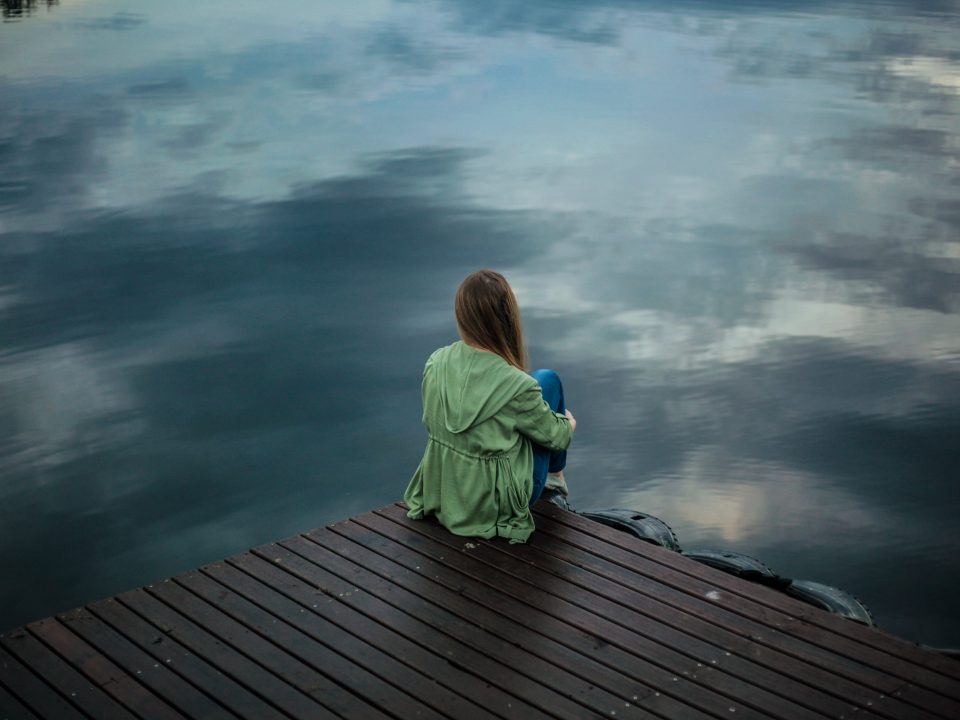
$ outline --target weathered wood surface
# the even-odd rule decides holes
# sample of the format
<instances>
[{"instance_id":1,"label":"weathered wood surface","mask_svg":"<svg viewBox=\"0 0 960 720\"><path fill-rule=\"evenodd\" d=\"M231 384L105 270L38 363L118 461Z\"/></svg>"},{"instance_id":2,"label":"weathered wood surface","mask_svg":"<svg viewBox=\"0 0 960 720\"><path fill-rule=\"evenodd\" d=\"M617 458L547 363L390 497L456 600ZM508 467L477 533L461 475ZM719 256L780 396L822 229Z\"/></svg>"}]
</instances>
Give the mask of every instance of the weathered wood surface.
<instances>
[{"instance_id":1,"label":"weathered wood surface","mask_svg":"<svg viewBox=\"0 0 960 720\"><path fill-rule=\"evenodd\" d=\"M433 522L411 522L397 504L293 537L0 635L0 718L398 718L661 718L669 720L867 718L871 720L960 718L960 664L890 635L825 613L777 592L732 577L543 502L537 509L537 531L526 546L456 537Z\"/></svg>"}]
</instances>

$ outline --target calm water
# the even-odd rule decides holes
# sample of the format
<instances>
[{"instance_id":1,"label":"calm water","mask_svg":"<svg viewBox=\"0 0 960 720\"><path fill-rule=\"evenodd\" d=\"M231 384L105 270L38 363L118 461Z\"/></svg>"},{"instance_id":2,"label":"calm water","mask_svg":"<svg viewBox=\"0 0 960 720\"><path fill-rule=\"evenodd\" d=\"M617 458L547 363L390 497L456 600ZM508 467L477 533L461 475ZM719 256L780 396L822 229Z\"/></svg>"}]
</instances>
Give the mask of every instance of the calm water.
<instances>
[{"instance_id":1,"label":"calm water","mask_svg":"<svg viewBox=\"0 0 960 720\"><path fill-rule=\"evenodd\" d=\"M567 468L577 507L632 507L665 518L686 546L748 551L788 576L835 584L863 598L883 628L927 644L960 645L960 138L960 3L945 0L856 3L570 1L284 2L64 0L56 4L4 1L0 42L0 624L4 629L398 499L422 452L418 380L428 352L453 339L452 293L465 273L483 265L503 270L519 293L535 364L560 370L580 425Z\"/></svg>"}]
</instances>

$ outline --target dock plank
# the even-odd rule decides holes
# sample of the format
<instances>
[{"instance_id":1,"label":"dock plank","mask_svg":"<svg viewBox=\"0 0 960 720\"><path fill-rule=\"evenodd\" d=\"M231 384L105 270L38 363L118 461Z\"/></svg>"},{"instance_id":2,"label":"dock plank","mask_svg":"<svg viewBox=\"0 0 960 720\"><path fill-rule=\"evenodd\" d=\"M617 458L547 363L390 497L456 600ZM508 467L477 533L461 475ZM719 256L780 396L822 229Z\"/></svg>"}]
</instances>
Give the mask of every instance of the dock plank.
<instances>
[{"instance_id":1,"label":"dock plank","mask_svg":"<svg viewBox=\"0 0 960 720\"><path fill-rule=\"evenodd\" d=\"M200 656L265 700L286 716L297 718L336 717L333 713L308 695L287 683L241 649L218 637L213 631L223 632L219 627L197 624L167 605L143 588L123 594L117 597L123 604L154 624L165 633L173 637L190 652ZM178 664L184 659L172 654L163 661ZM223 633L229 638L231 633Z\"/></svg>"},{"instance_id":2,"label":"dock plank","mask_svg":"<svg viewBox=\"0 0 960 720\"><path fill-rule=\"evenodd\" d=\"M175 580L153 584L151 593L196 623L214 634L271 672L285 685L297 689L303 696L313 700L324 708L325 712L338 715L361 708L372 719L383 720L387 715L338 684L299 657L296 642L308 640L305 636L292 637L276 618L265 617L254 609L239 602L235 594L225 590L211 589L213 593L221 592L219 600L215 605L204 601ZM361 690L369 689L368 677L358 677ZM190 584L195 588L202 580ZM281 645L279 638L288 641ZM265 625L273 625L267 632Z\"/></svg>"},{"instance_id":3,"label":"dock plank","mask_svg":"<svg viewBox=\"0 0 960 720\"><path fill-rule=\"evenodd\" d=\"M730 652L749 650L722 636L711 636L708 624L697 624L697 618L681 613L674 613L672 608L662 603L654 603L648 598L617 587L611 592L601 578L588 574L580 564L559 563L540 552L535 546L491 544L470 553L471 557L512 573L513 577L537 585L545 585L545 575L536 575L541 570L550 571L553 576L579 584L578 593L565 596L569 600L637 632L643 631L647 637L663 646L686 653L701 666L722 667L724 671L745 681L782 694L789 702L785 707L789 709L795 702L832 717L853 712L857 706L780 673L772 671L755 657L741 657ZM457 550L457 540L452 536L439 534L427 524L410 521L395 507L377 513L401 525L435 538ZM630 649L651 658L641 645L631 644ZM870 701L878 699L879 693L866 696ZM609 597L622 605L602 602ZM669 620L675 621L675 628L668 624ZM644 579L633 577L641 583Z\"/></svg>"},{"instance_id":4,"label":"dock plank","mask_svg":"<svg viewBox=\"0 0 960 720\"><path fill-rule=\"evenodd\" d=\"M389 574L394 583L414 588L425 594L444 598L444 606L508 642L522 642L524 649L537 657L538 675L554 677L551 682L582 704L600 714L633 712L634 706L625 707L637 693L618 695L610 688L630 688L631 683L648 690L648 683L661 686L663 691L638 700L641 707L670 704L670 712L676 716L691 716L697 702L702 706L722 702L716 697L703 698L701 691L644 659L616 653L612 645L587 632L573 633L572 628L553 621L548 612L549 604L534 606L488 590L465 575L452 573L439 564L352 522L332 524L330 531L310 533L309 537L331 549L352 553L356 543L379 554L378 558L371 557L366 563ZM723 699L743 717L760 717L745 706ZM616 656L598 661L604 654ZM625 671L636 665L633 672Z\"/></svg>"},{"instance_id":5,"label":"dock plank","mask_svg":"<svg viewBox=\"0 0 960 720\"><path fill-rule=\"evenodd\" d=\"M870 720L952 720L960 716L960 663L891 635L831 615L771 589L749 583L547 503L535 507L537 529L527 544L454 536L433 520L411 521L401 503L264 545L176 576L37 621L0 635L0 719L180 718L278 720L326 718L455 720L576 720L599 717L636 720L819 720L831 718Z\"/></svg>"},{"instance_id":6,"label":"dock plank","mask_svg":"<svg viewBox=\"0 0 960 720\"><path fill-rule=\"evenodd\" d=\"M187 682L219 703L234 716L248 720L280 720L287 717L229 676L180 644L162 629L148 622L113 597L87 605L86 609L135 644L154 661L153 668L165 667ZM166 659L177 657L177 662L167 664Z\"/></svg>"},{"instance_id":7,"label":"dock plank","mask_svg":"<svg viewBox=\"0 0 960 720\"><path fill-rule=\"evenodd\" d=\"M586 607L572 603L573 586L556 577L538 576L531 570L527 579L521 579L524 568L511 575L508 570L516 570L517 559L497 552L490 543L466 551L467 557L462 557L464 542L432 523L406 522L418 534L411 537L404 527L379 516L364 514L354 521L396 540L402 539L407 547L435 560L452 556L457 567L477 581L477 597L489 595L489 587L496 586L500 591L532 606L526 609L527 614L537 607L549 615L542 620L553 636L569 635L574 649L581 654L593 652L590 644L577 641L570 631L571 627L600 634L622 652L615 661L617 667L637 678L659 675L665 683L677 677L684 687L670 693L689 699L702 698L703 708L716 704L720 694L743 716L752 716L750 710L736 706L741 703L774 717L784 717L789 710L798 718L817 718L822 716L807 709L784 701L761 688L742 681L717 668L717 661L727 658L721 653L702 662L678 652L668 645L658 644L622 625L618 626L610 620L610 608ZM486 552L500 555L487 564L483 559ZM402 555L415 563L425 565L417 556Z\"/></svg>"},{"instance_id":8,"label":"dock plank","mask_svg":"<svg viewBox=\"0 0 960 720\"><path fill-rule=\"evenodd\" d=\"M29 629L75 668L118 702L140 718L146 716L160 720L183 720L183 716L151 692L126 671L118 666L55 618L48 618L27 625Z\"/></svg>"},{"instance_id":9,"label":"dock plank","mask_svg":"<svg viewBox=\"0 0 960 720\"><path fill-rule=\"evenodd\" d=\"M802 659L816 663L831 658L834 667L846 677L875 689L886 697L900 693L905 685L912 686L911 698L921 706L949 717L960 697L960 687L950 678L914 660L935 656L935 666L954 661L923 650L879 630L847 621L842 634L836 634L811 620L825 624L844 619L808 606L795 599L759 585L747 582L648 543L623 544L618 531L575 514L544 507L546 503L538 505L538 513L606 542L601 552L609 559L641 573L645 571L658 581L702 598L718 595L723 608L739 614L749 621L755 620L765 627L747 635L761 645L773 643ZM895 656L878 649L877 644L885 644L888 638L899 653ZM564 533L564 541L579 546L581 540ZM781 600L782 606L773 606L773 599ZM908 655L913 659L905 660L902 655Z\"/></svg>"},{"instance_id":10,"label":"dock plank","mask_svg":"<svg viewBox=\"0 0 960 720\"><path fill-rule=\"evenodd\" d=\"M488 656L512 671L503 677L504 687L557 716L572 719L610 714L608 710L625 705L628 701L610 696L577 675L573 667L557 665L536 654L522 642L525 632L522 624L513 622L500 632L490 633L479 621L478 608L455 592L448 592L423 582L400 566L381 556L371 553L364 556L364 568L388 581L383 588L382 599L397 595L397 588L404 590L403 607L408 612ZM358 553L358 545L329 531L315 531L308 534L310 542L344 558ZM319 553L308 546L293 543L284 546L304 552L305 557L318 557ZM624 717L649 717L642 709L624 707ZM357 586L364 587L370 578L366 573L355 573L352 579ZM633 694L653 694L650 689L638 683ZM568 659L571 664L577 664L581 659L572 655ZM601 711L595 708L596 703L602 705Z\"/></svg>"},{"instance_id":11,"label":"dock plank","mask_svg":"<svg viewBox=\"0 0 960 720\"><path fill-rule=\"evenodd\" d=\"M12 713L22 704L41 717L54 717L66 720L83 720L83 714L52 687L42 680L18 659L6 651L0 643L0 685L10 692L6 697L12 697L14 702L9 706L0 698L0 711ZM16 630L14 634L23 633L23 630Z\"/></svg>"},{"instance_id":12,"label":"dock plank","mask_svg":"<svg viewBox=\"0 0 960 720\"><path fill-rule=\"evenodd\" d=\"M29 632L25 630L19 633L15 632L4 637L2 641L3 647L39 675L86 715L107 720L131 720L135 718L133 714L55 652Z\"/></svg>"},{"instance_id":13,"label":"dock plank","mask_svg":"<svg viewBox=\"0 0 960 720\"><path fill-rule=\"evenodd\" d=\"M0 720L38 720L38 716L31 711L24 705L4 687L0 684Z\"/></svg>"},{"instance_id":14,"label":"dock plank","mask_svg":"<svg viewBox=\"0 0 960 720\"><path fill-rule=\"evenodd\" d=\"M580 533L548 519L538 518L538 529L544 532L535 534L524 557L528 562L549 572L560 573L582 587L589 587L604 597L649 614L667 625L691 633L730 654L726 664L728 668L738 664L737 657L745 660L739 672L763 681L766 686L831 715L843 714L852 708L848 701L861 710L871 707L878 713L894 716L907 712L907 707L890 696L889 692L900 687L899 681L891 681L886 694L849 679L837 671L836 663L849 667L849 658L819 652L812 657L802 652L794 655L775 639L781 634L778 627L771 632L760 624L728 611L705 599L705 593L686 594L609 561L603 545L586 535L574 543ZM761 643L756 640L765 635L768 641ZM590 547L593 552L582 551L581 546ZM921 718L925 713L921 710L915 710ZM556 542L557 538L572 542Z\"/></svg>"},{"instance_id":15,"label":"dock plank","mask_svg":"<svg viewBox=\"0 0 960 720\"><path fill-rule=\"evenodd\" d=\"M226 563L205 566L202 571L240 595L272 613L316 641L327 645L331 650L361 666L375 678L378 684L384 682L416 698L440 713L465 720L489 715L481 706L472 702L438 682L436 676L430 677L413 662L405 664L403 655L397 658L381 650L380 644L397 643L397 638L389 637L384 633L368 642L362 638L369 628L332 623L321 616L308 610L257 579ZM409 706L409 698L403 697L399 703L391 697L384 697L384 707L393 711ZM352 672L348 672L342 680L354 686L358 683ZM448 672L450 667L443 668L436 664L432 668L437 672Z\"/></svg>"},{"instance_id":16,"label":"dock plank","mask_svg":"<svg viewBox=\"0 0 960 720\"><path fill-rule=\"evenodd\" d=\"M506 718L530 718L538 720L549 717L523 698L555 702L554 694L534 680L519 684L520 692L514 692L514 688L523 677L497 660L478 651L473 645L447 633L447 619L442 612L427 611L431 623L418 617L419 607L430 607L427 603L371 573L366 572L344 559L298 536L283 542L301 554L280 545L269 545L254 549L253 555L230 559L239 566L263 573L262 563L282 564L284 571L318 589L320 595L327 597L329 607L340 603L366 616L370 621L387 625L399 636L443 658L450 668L437 676L442 680L451 678L462 691L477 693L478 700L485 698L491 712ZM301 600L323 610L323 602L310 602L319 599L294 588Z\"/></svg>"},{"instance_id":17,"label":"dock plank","mask_svg":"<svg viewBox=\"0 0 960 720\"><path fill-rule=\"evenodd\" d=\"M646 558L664 567L723 588L750 604L744 609L749 617L758 612L760 606L770 609L778 616L787 615L797 622L797 628L817 629L829 631L816 636L839 646L843 639L854 640L856 656L876 661L901 673L914 674L919 686L926 686L960 701L960 663L950 658L922 649L918 645L875 628L869 628L823 611L769 588L746 582L700 563L692 564L677 554L645 542L623 543L620 531L543 502L536 506L537 517L547 517L595 536L629 553ZM878 650L881 654L870 653L868 648ZM896 665L895 658L906 662Z\"/></svg>"},{"instance_id":18,"label":"dock plank","mask_svg":"<svg viewBox=\"0 0 960 720\"><path fill-rule=\"evenodd\" d=\"M171 669L167 663L155 662L153 658L85 608L79 608L56 616L63 625L81 637L106 658L121 667L128 668L133 677L153 693L179 712L181 717L192 715L200 715L211 720L226 720L237 717L185 681ZM151 717L166 717L167 713L163 709L148 705L142 708L131 706L139 714Z\"/></svg>"},{"instance_id":19,"label":"dock plank","mask_svg":"<svg viewBox=\"0 0 960 720\"><path fill-rule=\"evenodd\" d=\"M322 623L310 628L314 635L303 630L305 609L285 604L278 612L271 612L215 580L210 574L192 572L177 577L176 582L224 611L228 615L304 664L303 675L287 676L303 687L314 686L324 682L323 697L331 702L331 708L340 713L357 706L358 700L376 706L384 715L439 720L446 715L423 704L394 685L385 682L383 677L367 670L361 663L376 654L382 663L384 657L364 643L357 642L341 628ZM343 656L333 648L338 647L347 653ZM326 644L317 639L326 634ZM387 668L380 667L383 674Z\"/></svg>"}]
</instances>

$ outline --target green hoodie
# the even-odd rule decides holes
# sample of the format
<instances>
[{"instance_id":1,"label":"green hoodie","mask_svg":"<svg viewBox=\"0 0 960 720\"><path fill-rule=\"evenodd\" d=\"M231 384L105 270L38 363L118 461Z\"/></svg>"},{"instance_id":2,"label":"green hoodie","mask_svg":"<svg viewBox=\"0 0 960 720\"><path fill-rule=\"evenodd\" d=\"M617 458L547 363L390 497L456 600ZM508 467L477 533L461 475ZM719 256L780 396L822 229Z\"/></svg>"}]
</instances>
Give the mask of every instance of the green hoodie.
<instances>
[{"instance_id":1,"label":"green hoodie","mask_svg":"<svg viewBox=\"0 0 960 720\"><path fill-rule=\"evenodd\" d=\"M422 381L423 421L429 434L425 453L405 492L404 499L409 509L408 516L417 520L432 514L448 529L459 536L507 537L512 542L525 542L535 527L528 505L533 487L533 465L532 442L557 450L567 449L572 437L572 426L565 416L551 411L536 380L493 353L477 350L459 341L435 351L426 362Z\"/></svg>"}]
</instances>

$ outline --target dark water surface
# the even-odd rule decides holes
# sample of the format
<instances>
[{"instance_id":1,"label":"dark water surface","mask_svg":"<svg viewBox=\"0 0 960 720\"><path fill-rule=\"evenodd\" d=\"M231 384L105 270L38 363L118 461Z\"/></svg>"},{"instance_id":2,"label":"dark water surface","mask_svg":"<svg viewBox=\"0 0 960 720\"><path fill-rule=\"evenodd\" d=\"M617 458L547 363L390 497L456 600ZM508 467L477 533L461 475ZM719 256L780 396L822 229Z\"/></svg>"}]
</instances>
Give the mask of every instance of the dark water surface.
<instances>
[{"instance_id":1,"label":"dark water surface","mask_svg":"<svg viewBox=\"0 0 960 720\"><path fill-rule=\"evenodd\" d=\"M534 364L560 370L580 425L567 468L577 507L625 506L659 515L674 527L683 545L748 551L785 575L835 584L863 598L886 630L935 645L960 645L960 3L943 0L861 3L553 1L162 2L98 0L3 2L0 52L0 629L19 624L399 499L423 449L418 380L428 352L454 339L452 293L465 273L483 265L503 270L521 297Z\"/></svg>"}]
</instances>

